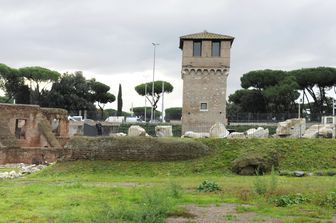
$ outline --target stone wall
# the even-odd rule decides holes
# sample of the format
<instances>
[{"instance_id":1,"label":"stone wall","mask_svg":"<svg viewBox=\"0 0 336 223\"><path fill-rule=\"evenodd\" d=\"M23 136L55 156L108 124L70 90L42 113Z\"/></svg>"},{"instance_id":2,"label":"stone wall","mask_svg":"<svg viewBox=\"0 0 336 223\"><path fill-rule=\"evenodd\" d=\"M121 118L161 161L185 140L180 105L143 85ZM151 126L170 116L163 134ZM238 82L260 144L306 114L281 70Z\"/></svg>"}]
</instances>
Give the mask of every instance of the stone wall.
<instances>
[{"instance_id":1,"label":"stone wall","mask_svg":"<svg viewBox=\"0 0 336 223\"><path fill-rule=\"evenodd\" d=\"M181 160L186 160L200 157L209 154L210 152L209 148L200 142L192 140L170 139L146 137L73 137L69 142L66 147L69 153L67 160L89 159L90 160L139 160L158 161Z\"/></svg>"},{"instance_id":2,"label":"stone wall","mask_svg":"<svg viewBox=\"0 0 336 223\"><path fill-rule=\"evenodd\" d=\"M67 153L64 149L60 148L20 148L16 147L18 148L0 148L0 164L13 163L19 163L34 164L41 163L44 161L46 161L50 163L55 161L64 159L64 158Z\"/></svg>"},{"instance_id":3,"label":"stone wall","mask_svg":"<svg viewBox=\"0 0 336 223\"><path fill-rule=\"evenodd\" d=\"M184 160L192 159L204 156L210 154L211 150L206 146L200 142L189 139L160 138L144 137L82 137L72 137L65 147L66 148L31 148L18 147L8 148L0 148L0 164L13 163L26 163L28 164L46 161L50 163L59 160L71 161L72 160L116 160L139 161L143 160L150 161L161 161Z\"/></svg>"},{"instance_id":4,"label":"stone wall","mask_svg":"<svg viewBox=\"0 0 336 223\"><path fill-rule=\"evenodd\" d=\"M218 122L226 124L227 123L226 116L226 89L228 72L227 69L210 69L212 70L204 69L184 69L183 78L183 98L182 121L182 135L187 131L202 132L208 132L212 125ZM200 103L207 103L207 110L204 111L200 109Z\"/></svg>"}]
</instances>

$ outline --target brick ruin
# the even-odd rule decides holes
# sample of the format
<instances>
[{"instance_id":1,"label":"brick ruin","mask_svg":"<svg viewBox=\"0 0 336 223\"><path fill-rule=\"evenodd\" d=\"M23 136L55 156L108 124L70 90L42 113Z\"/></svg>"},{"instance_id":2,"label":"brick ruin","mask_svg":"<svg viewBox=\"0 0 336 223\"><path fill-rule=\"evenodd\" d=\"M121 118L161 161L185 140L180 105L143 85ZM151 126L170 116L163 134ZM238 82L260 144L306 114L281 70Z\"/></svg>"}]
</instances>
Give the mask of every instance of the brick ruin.
<instances>
[{"instance_id":1,"label":"brick ruin","mask_svg":"<svg viewBox=\"0 0 336 223\"><path fill-rule=\"evenodd\" d=\"M47 161L51 162L57 159L57 157L63 154L63 147L66 143L68 139L69 123L67 117L67 111L62 109L50 108L42 108L36 105L21 105L0 103L0 164L16 162L31 163L35 163Z\"/></svg>"},{"instance_id":2,"label":"brick ruin","mask_svg":"<svg viewBox=\"0 0 336 223\"><path fill-rule=\"evenodd\" d=\"M102 135L98 137L94 134L90 136L74 136L69 139L69 123L66 110L50 108L42 108L36 105L26 105L4 104L0 103L0 164L13 163L39 164L47 162L53 162L59 160L76 160L80 159L93 160L143 160L154 161L183 160L192 159L209 154L210 150L200 142L189 140L185 140L171 139L171 140L148 137L112 137ZM110 131L106 131L106 134L110 134ZM111 131L110 126L107 126Z\"/></svg>"}]
</instances>

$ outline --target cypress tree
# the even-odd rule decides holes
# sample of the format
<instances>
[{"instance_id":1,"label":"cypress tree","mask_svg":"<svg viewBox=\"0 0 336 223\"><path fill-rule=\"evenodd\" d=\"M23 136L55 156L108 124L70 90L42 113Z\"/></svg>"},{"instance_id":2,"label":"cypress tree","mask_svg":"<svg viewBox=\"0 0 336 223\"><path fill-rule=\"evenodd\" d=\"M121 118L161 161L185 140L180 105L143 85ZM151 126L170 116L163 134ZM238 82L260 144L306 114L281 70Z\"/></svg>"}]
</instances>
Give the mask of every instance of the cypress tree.
<instances>
[{"instance_id":1,"label":"cypress tree","mask_svg":"<svg viewBox=\"0 0 336 223\"><path fill-rule=\"evenodd\" d=\"M117 116L122 116L122 108L123 104L122 97L122 88L120 83L119 86L119 87L117 99L117 105L118 103L117 107L118 105L117 110Z\"/></svg>"}]
</instances>

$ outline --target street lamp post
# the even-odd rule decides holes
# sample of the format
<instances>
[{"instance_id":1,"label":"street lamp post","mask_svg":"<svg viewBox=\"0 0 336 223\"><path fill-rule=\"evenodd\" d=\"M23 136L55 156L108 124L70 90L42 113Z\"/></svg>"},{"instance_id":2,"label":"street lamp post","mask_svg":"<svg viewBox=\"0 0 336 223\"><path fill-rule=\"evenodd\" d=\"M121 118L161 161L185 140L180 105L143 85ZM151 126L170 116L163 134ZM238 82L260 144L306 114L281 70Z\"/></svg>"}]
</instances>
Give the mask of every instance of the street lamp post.
<instances>
[{"instance_id":1,"label":"street lamp post","mask_svg":"<svg viewBox=\"0 0 336 223\"><path fill-rule=\"evenodd\" d=\"M164 121L164 81L162 81L162 124Z\"/></svg>"},{"instance_id":2,"label":"street lamp post","mask_svg":"<svg viewBox=\"0 0 336 223\"><path fill-rule=\"evenodd\" d=\"M298 104L298 117L300 120L301 116L301 106L302 100L300 97Z\"/></svg>"},{"instance_id":3,"label":"street lamp post","mask_svg":"<svg viewBox=\"0 0 336 223\"><path fill-rule=\"evenodd\" d=\"M147 110L146 105L147 107L146 103L147 99L146 100L147 90L147 84L145 84L145 103L144 114L144 118L145 124L147 120L146 121L147 117L146 119L147 114Z\"/></svg>"},{"instance_id":4,"label":"street lamp post","mask_svg":"<svg viewBox=\"0 0 336 223\"><path fill-rule=\"evenodd\" d=\"M152 43L152 44L154 48L154 53L153 68L153 73L152 88L152 101L151 116L151 122L153 122L155 118L154 111L154 85L155 69L155 64L156 50L156 46L160 45L158 44L160 43Z\"/></svg>"}]
</instances>

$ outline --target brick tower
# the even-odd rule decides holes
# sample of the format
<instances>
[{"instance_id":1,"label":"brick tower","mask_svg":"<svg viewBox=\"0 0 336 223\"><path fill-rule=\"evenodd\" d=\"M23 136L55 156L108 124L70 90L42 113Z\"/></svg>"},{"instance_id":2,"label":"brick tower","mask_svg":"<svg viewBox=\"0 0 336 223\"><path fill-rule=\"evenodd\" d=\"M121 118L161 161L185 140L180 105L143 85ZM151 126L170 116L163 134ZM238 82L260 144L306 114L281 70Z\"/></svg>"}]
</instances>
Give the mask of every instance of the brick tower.
<instances>
[{"instance_id":1,"label":"brick tower","mask_svg":"<svg viewBox=\"0 0 336 223\"><path fill-rule=\"evenodd\" d=\"M179 47L182 51L182 68L183 90L182 126L182 135L187 131L202 132L208 132L211 126L217 122L227 124L226 115L226 100L227 78L229 73L230 63L230 51L234 38L230 36L212 33L204 32L186 35L180 37L180 43Z\"/></svg>"}]
</instances>

